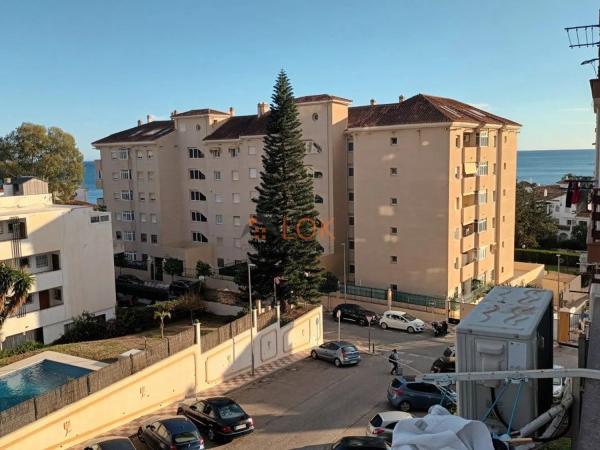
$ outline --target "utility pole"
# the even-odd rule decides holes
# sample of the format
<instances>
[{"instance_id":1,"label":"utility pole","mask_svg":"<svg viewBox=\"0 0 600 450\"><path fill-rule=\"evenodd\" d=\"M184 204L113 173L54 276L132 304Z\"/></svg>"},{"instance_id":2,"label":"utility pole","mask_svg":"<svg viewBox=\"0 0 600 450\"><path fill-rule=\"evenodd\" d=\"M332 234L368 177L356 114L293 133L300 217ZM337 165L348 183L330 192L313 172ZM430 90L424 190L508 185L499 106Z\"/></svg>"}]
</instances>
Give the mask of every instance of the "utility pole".
<instances>
[{"instance_id":1,"label":"utility pole","mask_svg":"<svg viewBox=\"0 0 600 450\"><path fill-rule=\"evenodd\" d=\"M256 267L256 266L248 261L247 265L248 271L248 286L249 300L249 304L251 319L250 339L251 341L251 374L253 378L255 374L255 368L254 345L254 338L253 333L254 325L254 314L252 302L252 297L251 274L251 268Z\"/></svg>"},{"instance_id":2,"label":"utility pole","mask_svg":"<svg viewBox=\"0 0 600 450\"><path fill-rule=\"evenodd\" d=\"M341 243L341 244L343 248L343 269L344 289L344 303L346 303L347 291L346 265L346 246L345 242Z\"/></svg>"}]
</instances>

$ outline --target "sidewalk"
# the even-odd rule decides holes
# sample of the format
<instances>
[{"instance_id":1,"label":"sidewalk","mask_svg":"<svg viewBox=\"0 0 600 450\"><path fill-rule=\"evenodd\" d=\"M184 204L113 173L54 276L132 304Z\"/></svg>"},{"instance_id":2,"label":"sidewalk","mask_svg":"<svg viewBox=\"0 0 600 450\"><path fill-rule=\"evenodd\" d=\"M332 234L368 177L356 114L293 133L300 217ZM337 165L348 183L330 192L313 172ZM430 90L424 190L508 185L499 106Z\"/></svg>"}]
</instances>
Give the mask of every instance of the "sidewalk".
<instances>
[{"instance_id":1,"label":"sidewalk","mask_svg":"<svg viewBox=\"0 0 600 450\"><path fill-rule=\"evenodd\" d=\"M241 374L223 382L213 387L200 392L183 400L157 410L150 414L139 417L120 427L111 430L96 437L117 436L130 436L136 434L141 424L150 418L159 415L172 415L176 414L179 404L183 401L191 399L200 399L204 398L224 395L249 383L271 374L285 367L309 356L309 350L305 350L290 356L282 358L274 362L265 364L256 369L254 378L249 372ZM82 444L71 447L71 450L83 450Z\"/></svg>"}]
</instances>

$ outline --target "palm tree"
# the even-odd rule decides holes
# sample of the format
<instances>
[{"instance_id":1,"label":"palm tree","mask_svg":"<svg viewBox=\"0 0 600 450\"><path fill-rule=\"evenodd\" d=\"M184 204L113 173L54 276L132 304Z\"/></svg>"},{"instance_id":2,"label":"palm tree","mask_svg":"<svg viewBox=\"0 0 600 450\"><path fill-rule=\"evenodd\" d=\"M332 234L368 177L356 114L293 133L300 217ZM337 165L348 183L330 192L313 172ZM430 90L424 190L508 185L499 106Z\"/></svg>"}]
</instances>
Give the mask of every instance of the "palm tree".
<instances>
[{"instance_id":1,"label":"palm tree","mask_svg":"<svg viewBox=\"0 0 600 450\"><path fill-rule=\"evenodd\" d=\"M14 276L14 271L15 270L3 263L0 263L0 314L4 311L6 304L6 298L11 288L13 282Z\"/></svg>"},{"instance_id":2,"label":"palm tree","mask_svg":"<svg viewBox=\"0 0 600 450\"><path fill-rule=\"evenodd\" d=\"M34 279L32 275L22 270L10 267L4 263L0 263L0 329L8 317L18 310L26 301L28 293L32 286ZM8 295L12 290L12 296Z\"/></svg>"},{"instance_id":3,"label":"palm tree","mask_svg":"<svg viewBox=\"0 0 600 450\"><path fill-rule=\"evenodd\" d=\"M164 301L155 304L154 318L160 320L160 325L161 339L164 338L164 320L167 318L171 318L171 310L175 307L175 303L171 301Z\"/></svg>"}]
</instances>

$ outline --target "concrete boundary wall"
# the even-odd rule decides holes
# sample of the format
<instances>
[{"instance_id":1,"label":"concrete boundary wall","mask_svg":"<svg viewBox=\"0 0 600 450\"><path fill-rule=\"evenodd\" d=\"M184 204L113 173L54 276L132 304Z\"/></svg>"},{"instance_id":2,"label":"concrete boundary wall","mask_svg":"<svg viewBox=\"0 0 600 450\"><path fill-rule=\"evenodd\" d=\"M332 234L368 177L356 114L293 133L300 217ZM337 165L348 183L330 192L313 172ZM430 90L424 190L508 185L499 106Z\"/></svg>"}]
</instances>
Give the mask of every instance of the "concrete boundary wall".
<instances>
[{"instance_id":1,"label":"concrete boundary wall","mask_svg":"<svg viewBox=\"0 0 600 450\"><path fill-rule=\"evenodd\" d=\"M65 449L107 432L136 418L193 395L250 369L251 363L251 337L253 337L254 358L256 367L320 344L323 340L323 311L320 305L282 327L279 320L259 331L255 326L205 352L200 349L201 345L197 343L142 370L17 430L0 439L0 446L3 450L40 449Z\"/></svg>"}]
</instances>

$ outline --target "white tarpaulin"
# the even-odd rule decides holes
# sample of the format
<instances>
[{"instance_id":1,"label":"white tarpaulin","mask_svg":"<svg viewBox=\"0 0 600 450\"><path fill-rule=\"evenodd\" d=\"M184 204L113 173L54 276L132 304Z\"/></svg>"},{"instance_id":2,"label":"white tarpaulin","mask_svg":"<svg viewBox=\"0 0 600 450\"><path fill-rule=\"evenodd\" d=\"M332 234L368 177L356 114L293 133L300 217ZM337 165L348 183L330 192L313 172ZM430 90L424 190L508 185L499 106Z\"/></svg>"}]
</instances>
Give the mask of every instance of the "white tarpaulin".
<instances>
[{"instance_id":1,"label":"white tarpaulin","mask_svg":"<svg viewBox=\"0 0 600 450\"><path fill-rule=\"evenodd\" d=\"M393 431L392 450L494 450L490 433L485 424L480 421L464 419L458 416L451 415L446 409L438 404L429 409L429 414L422 418L407 419L399 421Z\"/></svg>"}]
</instances>

